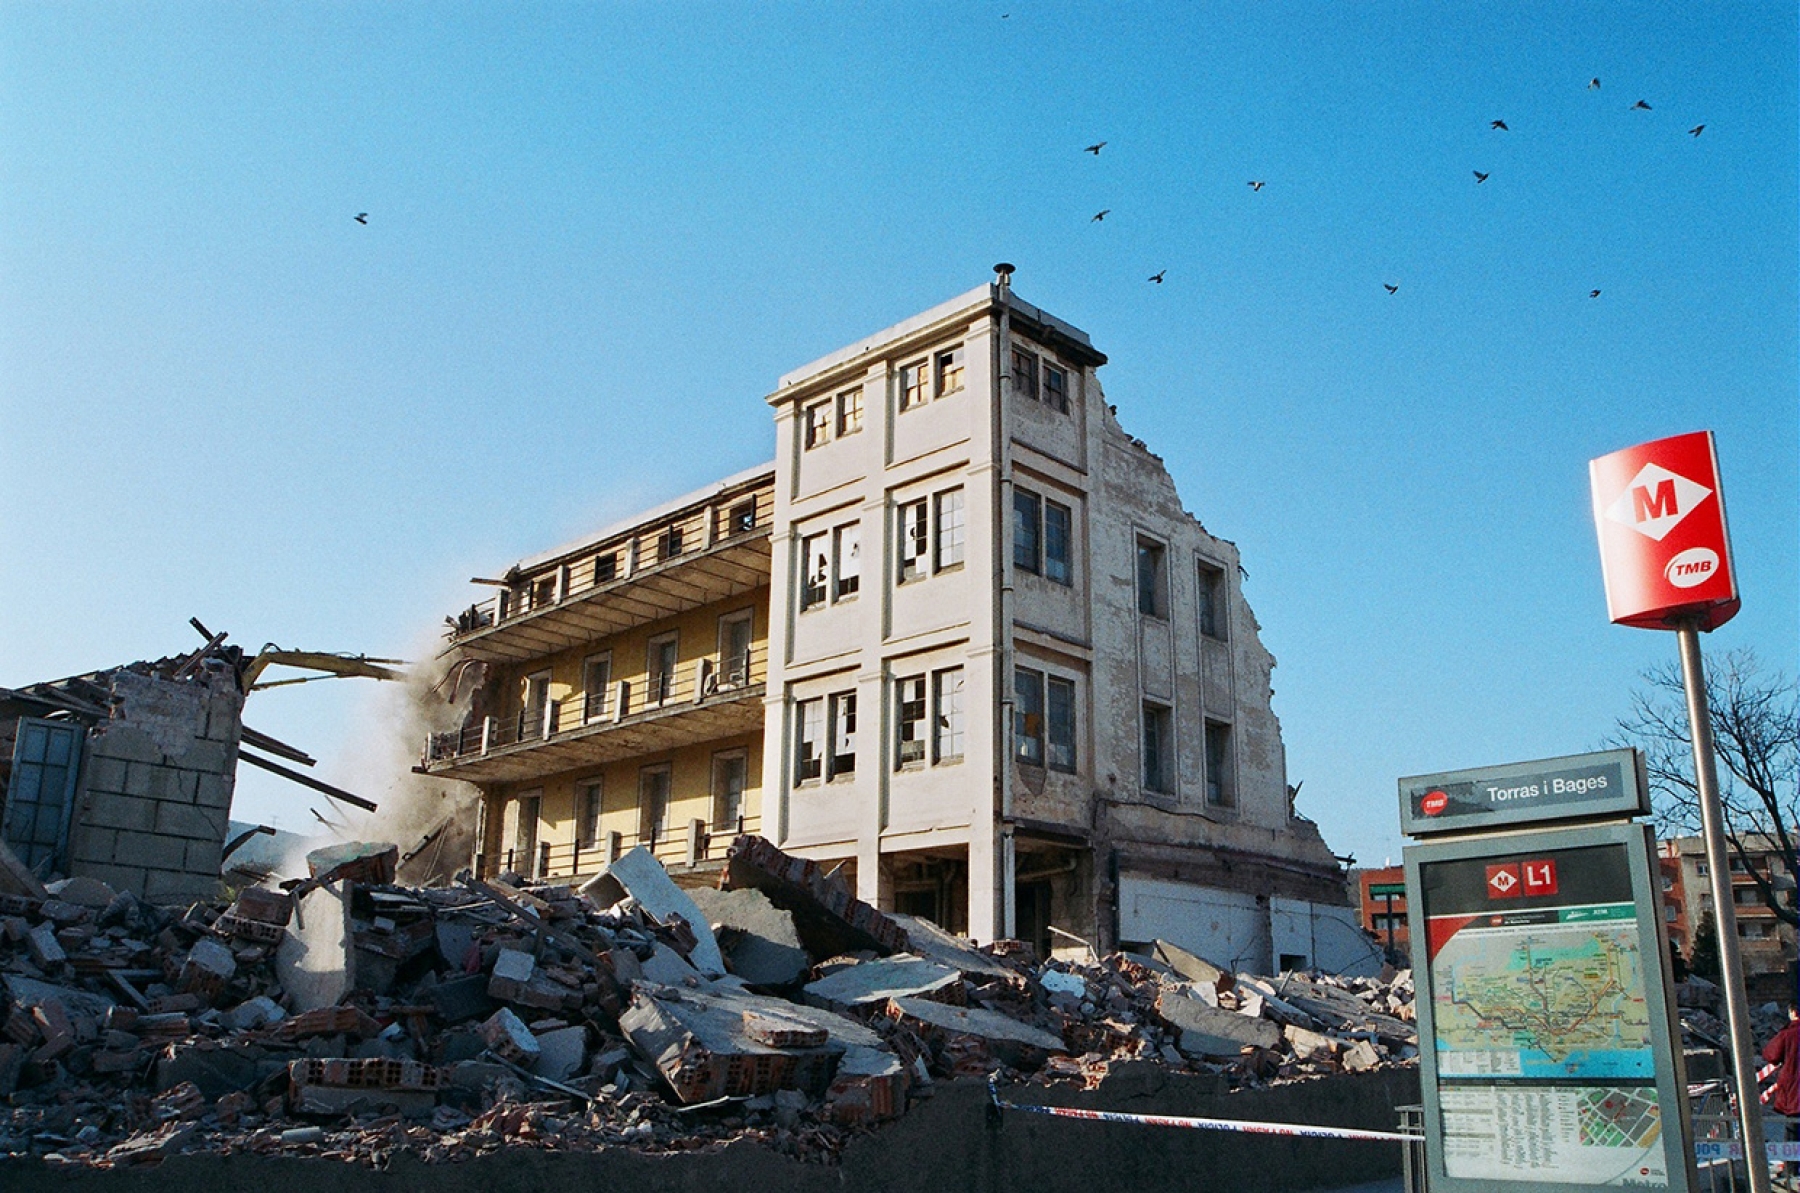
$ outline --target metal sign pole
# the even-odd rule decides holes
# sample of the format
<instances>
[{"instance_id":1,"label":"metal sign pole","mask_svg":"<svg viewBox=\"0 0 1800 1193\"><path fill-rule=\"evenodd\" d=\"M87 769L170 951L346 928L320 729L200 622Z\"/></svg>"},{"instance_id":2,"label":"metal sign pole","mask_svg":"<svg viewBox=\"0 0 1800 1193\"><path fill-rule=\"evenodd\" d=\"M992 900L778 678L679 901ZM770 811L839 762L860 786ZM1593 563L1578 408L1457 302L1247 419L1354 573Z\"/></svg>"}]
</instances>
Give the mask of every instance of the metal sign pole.
<instances>
[{"instance_id":1,"label":"metal sign pole","mask_svg":"<svg viewBox=\"0 0 1800 1193\"><path fill-rule=\"evenodd\" d=\"M1678 626L1677 632L1692 742L1710 891L1714 906L1718 950L1732 1052L1732 1070L1751 1193L1771 1193L1771 1180L1754 1072L1755 1058L1730 879L1730 863L1719 795L1709 709L1696 624L1690 620Z\"/></svg>"}]
</instances>

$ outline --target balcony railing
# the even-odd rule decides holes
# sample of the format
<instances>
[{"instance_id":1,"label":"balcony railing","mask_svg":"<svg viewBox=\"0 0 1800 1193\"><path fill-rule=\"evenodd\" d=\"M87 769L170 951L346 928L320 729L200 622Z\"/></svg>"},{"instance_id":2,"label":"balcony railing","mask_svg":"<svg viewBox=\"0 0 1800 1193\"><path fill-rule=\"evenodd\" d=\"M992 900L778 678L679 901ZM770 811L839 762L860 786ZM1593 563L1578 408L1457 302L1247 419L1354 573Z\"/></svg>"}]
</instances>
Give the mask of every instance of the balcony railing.
<instances>
[{"instance_id":1,"label":"balcony railing","mask_svg":"<svg viewBox=\"0 0 1800 1193\"><path fill-rule=\"evenodd\" d=\"M510 715L484 718L481 722L428 737L424 761L429 764L482 755L520 745L549 741L582 730L602 731L608 726L677 714L685 709L754 694L766 680L767 646L754 646L744 653L693 659L666 672L650 671L610 683L603 692L591 692L524 708Z\"/></svg>"},{"instance_id":2,"label":"balcony railing","mask_svg":"<svg viewBox=\"0 0 1800 1193\"><path fill-rule=\"evenodd\" d=\"M721 861L735 836L761 832L761 817L740 816L733 821L708 823L698 819L690 820L684 828L628 834L618 832L600 833L594 840L557 843L540 843L534 847L502 849L481 854L476 860L478 877L486 878L510 870L532 880L570 878L596 873L631 849L643 844L665 867L680 868Z\"/></svg>"},{"instance_id":3,"label":"balcony railing","mask_svg":"<svg viewBox=\"0 0 1800 1193\"><path fill-rule=\"evenodd\" d=\"M645 526L632 534L602 543L565 561L533 572L488 599L471 605L451 620L444 636L452 642L614 585L623 584L639 573L767 531L773 524L774 498L772 489L761 489L721 499Z\"/></svg>"}]
</instances>

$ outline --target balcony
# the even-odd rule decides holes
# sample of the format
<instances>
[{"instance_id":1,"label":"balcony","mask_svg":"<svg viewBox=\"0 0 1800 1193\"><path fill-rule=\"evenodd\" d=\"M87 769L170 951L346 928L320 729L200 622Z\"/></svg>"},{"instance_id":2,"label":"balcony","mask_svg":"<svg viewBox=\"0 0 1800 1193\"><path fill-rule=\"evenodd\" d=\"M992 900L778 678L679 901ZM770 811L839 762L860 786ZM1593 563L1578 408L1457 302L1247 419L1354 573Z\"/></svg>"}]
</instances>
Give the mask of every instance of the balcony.
<instances>
[{"instance_id":1,"label":"balcony","mask_svg":"<svg viewBox=\"0 0 1800 1193\"><path fill-rule=\"evenodd\" d=\"M699 658L669 673L646 673L612 683L604 691L524 709L506 717L491 717L457 731L429 735L423 765L426 773L474 782L515 782L762 731L768 648L758 645L742 656Z\"/></svg>"},{"instance_id":2,"label":"balcony","mask_svg":"<svg viewBox=\"0 0 1800 1193\"><path fill-rule=\"evenodd\" d=\"M759 482L759 487L727 493L646 523L626 533L602 539L525 571L493 597L473 605L453 619L445 638L459 656L494 663L517 662L541 657L768 586L771 574L770 534L774 509L773 483Z\"/></svg>"},{"instance_id":3,"label":"balcony","mask_svg":"<svg viewBox=\"0 0 1800 1193\"><path fill-rule=\"evenodd\" d=\"M477 877L486 878L511 870L535 881L593 875L627 851L640 845L647 847L665 868L676 871L723 862L730 844L738 835L761 833L761 817L740 816L730 822L709 824L701 820L691 820L683 830L647 830L635 835L616 832L599 834L594 840L509 848L480 854L475 858Z\"/></svg>"}]
</instances>

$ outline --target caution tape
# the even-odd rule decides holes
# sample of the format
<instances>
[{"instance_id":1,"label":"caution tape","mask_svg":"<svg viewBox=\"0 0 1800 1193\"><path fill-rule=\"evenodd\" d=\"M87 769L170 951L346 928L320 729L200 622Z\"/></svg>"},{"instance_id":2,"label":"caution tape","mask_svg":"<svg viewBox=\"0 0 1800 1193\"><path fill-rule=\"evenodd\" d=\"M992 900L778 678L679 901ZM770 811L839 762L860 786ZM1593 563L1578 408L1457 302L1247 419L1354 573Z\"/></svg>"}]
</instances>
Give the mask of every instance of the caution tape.
<instances>
[{"instance_id":1,"label":"caution tape","mask_svg":"<svg viewBox=\"0 0 1800 1193\"><path fill-rule=\"evenodd\" d=\"M1153 1126L1209 1130L1291 1137L1320 1138L1390 1142L1415 1142L1419 1136L1404 1133L1270 1122L1162 1115L1150 1115L1015 1103L1001 1100L994 1083L990 1078L989 1090L993 1105L998 1109L1063 1118Z\"/></svg>"},{"instance_id":2,"label":"caution tape","mask_svg":"<svg viewBox=\"0 0 1800 1193\"><path fill-rule=\"evenodd\" d=\"M1745 1149L1741 1140L1702 1141L1695 1144L1695 1157L1700 1161L1740 1160L1745 1156ZM1764 1143L1769 1162L1800 1162L1800 1142L1788 1141L1772 1141Z\"/></svg>"}]
</instances>

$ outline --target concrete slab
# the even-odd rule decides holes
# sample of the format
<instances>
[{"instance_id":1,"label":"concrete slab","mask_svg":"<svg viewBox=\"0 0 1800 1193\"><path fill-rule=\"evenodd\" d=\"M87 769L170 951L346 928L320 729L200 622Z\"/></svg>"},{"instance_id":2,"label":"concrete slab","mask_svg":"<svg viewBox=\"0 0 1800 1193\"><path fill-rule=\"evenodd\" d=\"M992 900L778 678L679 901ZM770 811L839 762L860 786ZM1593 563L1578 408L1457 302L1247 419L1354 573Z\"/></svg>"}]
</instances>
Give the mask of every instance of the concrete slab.
<instances>
[{"instance_id":1,"label":"concrete slab","mask_svg":"<svg viewBox=\"0 0 1800 1193\"><path fill-rule=\"evenodd\" d=\"M620 1018L620 1030L634 1050L656 1067L682 1102L692 1104L729 1096L749 1096L796 1089L815 1095L824 1092L846 1047L833 1041L815 1048L780 1048L761 1043L745 1032L741 1002L779 1016L791 1005L740 991L718 999L700 991L640 986L634 990L632 1004Z\"/></svg>"},{"instance_id":2,"label":"concrete slab","mask_svg":"<svg viewBox=\"0 0 1800 1193\"><path fill-rule=\"evenodd\" d=\"M587 1034L585 1027L577 1025L537 1033L536 1037L540 1050L538 1058L531 1071L538 1076L557 1081L566 1081L580 1072L586 1058Z\"/></svg>"},{"instance_id":3,"label":"concrete slab","mask_svg":"<svg viewBox=\"0 0 1800 1193\"><path fill-rule=\"evenodd\" d=\"M792 912L802 944L815 960L871 949L884 956L907 949L907 934L895 920L855 897L845 876L812 860L790 856L762 837L744 836L734 841L727 855L725 889L753 888L764 892L776 907Z\"/></svg>"},{"instance_id":4,"label":"concrete slab","mask_svg":"<svg viewBox=\"0 0 1800 1193\"><path fill-rule=\"evenodd\" d=\"M947 1037L972 1036L985 1042L995 1057L1019 1067L1034 1067L1049 1055L1065 1053L1067 1049L1062 1039L1051 1033L983 1008L957 1007L918 998L903 997L890 1000L887 1013L928 1039L942 1040Z\"/></svg>"},{"instance_id":5,"label":"concrete slab","mask_svg":"<svg viewBox=\"0 0 1800 1193\"><path fill-rule=\"evenodd\" d=\"M1176 990L1165 990L1157 999L1156 1012L1166 1025L1180 1033L1178 1047L1186 1055L1199 1057L1236 1058L1245 1047L1273 1048L1282 1042L1282 1028L1269 1020L1255 1019L1211 1006Z\"/></svg>"},{"instance_id":6,"label":"concrete slab","mask_svg":"<svg viewBox=\"0 0 1800 1193\"><path fill-rule=\"evenodd\" d=\"M699 980L703 977L699 971L671 947L658 940L651 958L640 963L641 979L661 985L685 985L689 979Z\"/></svg>"},{"instance_id":7,"label":"concrete slab","mask_svg":"<svg viewBox=\"0 0 1800 1193\"><path fill-rule=\"evenodd\" d=\"M355 986L355 976L351 906L351 883L347 882L312 889L301 899L277 949L275 963L280 986L293 1011L304 1012L337 1005Z\"/></svg>"},{"instance_id":8,"label":"concrete slab","mask_svg":"<svg viewBox=\"0 0 1800 1193\"><path fill-rule=\"evenodd\" d=\"M942 1002L962 1003L962 977L958 970L905 954L899 954L892 957L870 961L842 969L803 987L803 998L808 1004L839 1012L854 1012L900 997L920 997Z\"/></svg>"},{"instance_id":9,"label":"concrete slab","mask_svg":"<svg viewBox=\"0 0 1800 1193\"><path fill-rule=\"evenodd\" d=\"M948 932L928 919L890 912L886 916L904 930L909 940L908 950L914 954L958 971L971 978L1016 981L1019 976L1003 962L983 952L970 941Z\"/></svg>"},{"instance_id":10,"label":"concrete slab","mask_svg":"<svg viewBox=\"0 0 1800 1193\"><path fill-rule=\"evenodd\" d=\"M701 889L688 892L713 925L728 971L752 985L775 988L789 987L802 981L812 961L801 943L791 914L774 906L765 894L752 888L728 891Z\"/></svg>"},{"instance_id":11,"label":"concrete slab","mask_svg":"<svg viewBox=\"0 0 1800 1193\"><path fill-rule=\"evenodd\" d=\"M1168 941L1158 939L1153 942L1153 954L1156 959L1171 967L1184 978L1193 982L1217 985L1221 977L1230 972Z\"/></svg>"},{"instance_id":12,"label":"concrete slab","mask_svg":"<svg viewBox=\"0 0 1800 1193\"><path fill-rule=\"evenodd\" d=\"M619 858L600 875L583 886L582 890L604 905L609 905L627 893L645 910L660 920L674 915L685 921L693 932L697 942L688 959L705 977L719 977L726 972L724 961L707 918L688 895L677 886L647 848L640 845Z\"/></svg>"}]
</instances>

